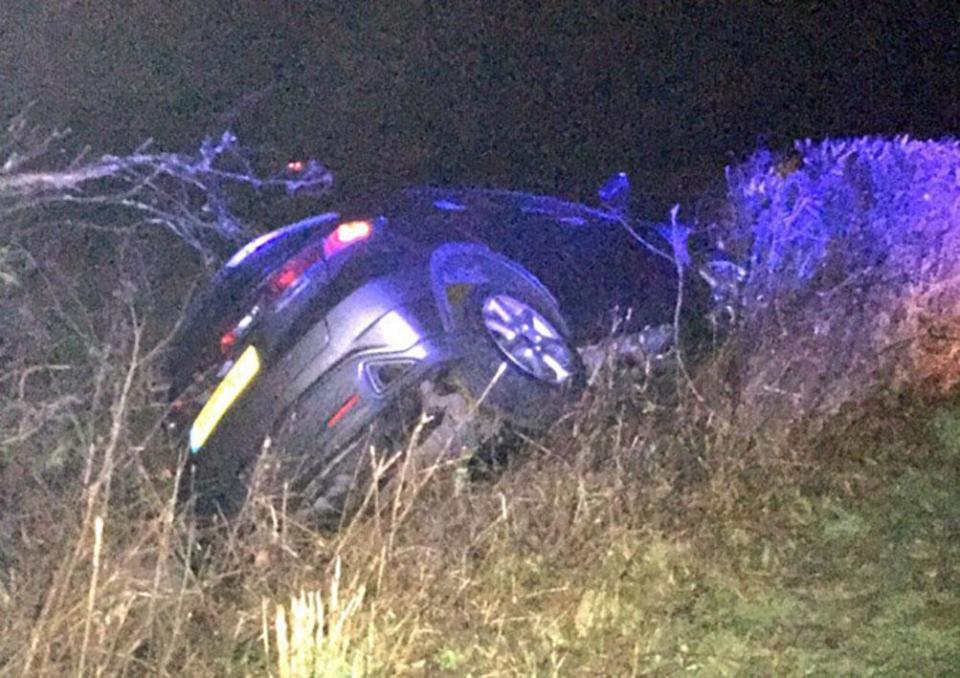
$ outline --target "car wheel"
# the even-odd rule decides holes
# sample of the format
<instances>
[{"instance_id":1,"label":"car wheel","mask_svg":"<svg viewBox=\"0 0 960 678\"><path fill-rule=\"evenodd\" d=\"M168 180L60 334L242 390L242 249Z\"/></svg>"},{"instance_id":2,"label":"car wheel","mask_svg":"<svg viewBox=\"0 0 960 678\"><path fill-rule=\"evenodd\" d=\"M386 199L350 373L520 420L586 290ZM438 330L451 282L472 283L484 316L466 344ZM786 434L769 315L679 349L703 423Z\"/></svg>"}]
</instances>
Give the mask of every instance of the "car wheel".
<instances>
[{"instance_id":1,"label":"car wheel","mask_svg":"<svg viewBox=\"0 0 960 678\"><path fill-rule=\"evenodd\" d=\"M562 416L578 400L585 384L585 370L578 352L573 348L564 332L566 325L557 309L521 287L481 285L476 287L467 297L461 315L461 325L468 342L465 358L457 368L467 391L482 402L483 406L496 412L508 423L533 432L542 432Z\"/></svg>"}]
</instances>

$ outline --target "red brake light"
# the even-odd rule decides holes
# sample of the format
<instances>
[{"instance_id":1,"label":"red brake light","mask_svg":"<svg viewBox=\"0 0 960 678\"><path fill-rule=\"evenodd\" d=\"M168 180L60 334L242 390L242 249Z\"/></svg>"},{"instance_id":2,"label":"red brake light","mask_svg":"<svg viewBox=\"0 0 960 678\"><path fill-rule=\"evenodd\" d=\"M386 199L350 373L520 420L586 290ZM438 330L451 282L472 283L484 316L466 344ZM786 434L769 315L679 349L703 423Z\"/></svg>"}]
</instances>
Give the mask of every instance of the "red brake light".
<instances>
[{"instance_id":1,"label":"red brake light","mask_svg":"<svg viewBox=\"0 0 960 678\"><path fill-rule=\"evenodd\" d=\"M223 335L220 340L220 347L221 353L226 353L235 345L237 338L236 330L232 329Z\"/></svg>"},{"instance_id":2,"label":"red brake light","mask_svg":"<svg viewBox=\"0 0 960 678\"><path fill-rule=\"evenodd\" d=\"M269 280L270 291L275 295L280 294L298 282L305 272L321 258L321 253L319 248L315 246L310 246L288 260L273 275Z\"/></svg>"},{"instance_id":3,"label":"red brake light","mask_svg":"<svg viewBox=\"0 0 960 678\"><path fill-rule=\"evenodd\" d=\"M286 266L281 269L273 280L273 286L276 291L282 291L290 287L300 276L299 266Z\"/></svg>"},{"instance_id":4,"label":"red brake light","mask_svg":"<svg viewBox=\"0 0 960 678\"><path fill-rule=\"evenodd\" d=\"M372 222L365 220L342 222L337 228L324 239L324 253L328 257L340 251L350 245L356 242L367 239L371 236L373 229Z\"/></svg>"},{"instance_id":5,"label":"red brake light","mask_svg":"<svg viewBox=\"0 0 960 678\"><path fill-rule=\"evenodd\" d=\"M322 252L319 245L313 245L309 246L285 262L270 278L268 284L270 291L273 295L279 295L296 284L307 270L320 260L322 256L329 257L357 242L369 238L373 232L373 222L363 220L344 222L338 225L336 229L324 238L322 242Z\"/></svg>"}]
</instances>

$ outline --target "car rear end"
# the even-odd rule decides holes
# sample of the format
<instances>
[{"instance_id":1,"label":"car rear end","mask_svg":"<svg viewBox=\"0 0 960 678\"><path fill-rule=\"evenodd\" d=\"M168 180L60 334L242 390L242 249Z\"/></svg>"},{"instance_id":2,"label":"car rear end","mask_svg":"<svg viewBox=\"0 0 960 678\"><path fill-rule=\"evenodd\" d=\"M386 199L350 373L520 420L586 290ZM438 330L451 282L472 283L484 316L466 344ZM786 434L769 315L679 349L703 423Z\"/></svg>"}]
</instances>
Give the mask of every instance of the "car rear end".
<instances>
[{"instance_id":1,"label":"car rear end","mask_svg":"<svg viewBox=\"0 0 960 678\"><path fill-rule=\"evenodd\" d=\"M364 430L406 386L417 383L429 370L454 358L460 347L445 331L430 287L429 250L421 251L415 244L389 237L384 218L330 220L278 256L268 254L284 240L269 242L236 267L257 266L239 277L245 284L223 284L231 275L222 273L203 304L212 311L193 314L172 351L173 417L189 448L198 492L226 510L243 496L225 496L229 488L242 492L237 476L281 425L290 431L289 444L320 450L341 446ZM217 294L225 295L218 306Z\"/></svg>"}]
</instances>

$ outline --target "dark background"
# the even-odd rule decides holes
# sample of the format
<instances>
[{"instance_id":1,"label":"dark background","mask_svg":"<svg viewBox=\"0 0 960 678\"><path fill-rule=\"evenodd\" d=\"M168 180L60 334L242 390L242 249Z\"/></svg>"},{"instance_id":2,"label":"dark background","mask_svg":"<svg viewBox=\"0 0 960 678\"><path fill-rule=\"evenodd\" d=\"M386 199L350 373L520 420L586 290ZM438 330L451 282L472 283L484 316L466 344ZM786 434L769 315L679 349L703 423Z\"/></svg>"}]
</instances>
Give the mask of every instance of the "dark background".
<instances>
[{"instance_id":1,"label":"dark background","mask_svg":"<svg viewBox=\"0 0 960 678\"><path fill-rule=\"evenodd\" d=\"M340 196L407 183L469 184L521 188L589 199L603 176L623 168L631 173L648 217L660 217L674 200L686 200L722 179L722 167L762 145L784 149L794 138L905 132L924 137L956 133L960 119L960 3L698 2L422 2L342 3L194 0L0 0L0 118L6 119L32 101L33 121L72 127L74 144L89 144L95 152L124 152L151 136L164 149L190 151L203 135L232 127L245 142L275 161L312 155L335 170Z\"/></svg>"}]
</instances>

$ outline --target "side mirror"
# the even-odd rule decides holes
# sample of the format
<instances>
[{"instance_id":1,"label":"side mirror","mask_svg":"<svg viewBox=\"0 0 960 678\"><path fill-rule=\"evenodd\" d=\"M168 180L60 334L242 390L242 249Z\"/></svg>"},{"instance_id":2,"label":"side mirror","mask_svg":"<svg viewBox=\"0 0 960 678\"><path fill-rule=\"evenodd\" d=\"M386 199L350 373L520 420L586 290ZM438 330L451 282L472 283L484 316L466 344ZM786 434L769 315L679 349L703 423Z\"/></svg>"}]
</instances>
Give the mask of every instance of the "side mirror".
<instances>
[{"instance_id":1,"label":"side mirror","mask_svg":"<svg viewBox=\"0 0 960 678\"><path fill-rule=\"evenodd\" d=\"M625 172L620 172L610 176L607 180L600 188L598 192L602 204L608 209L621 215L626 215L628 211L628 207L630 190L630 185L628 177Z\"/></svg>"}]
</instances>

